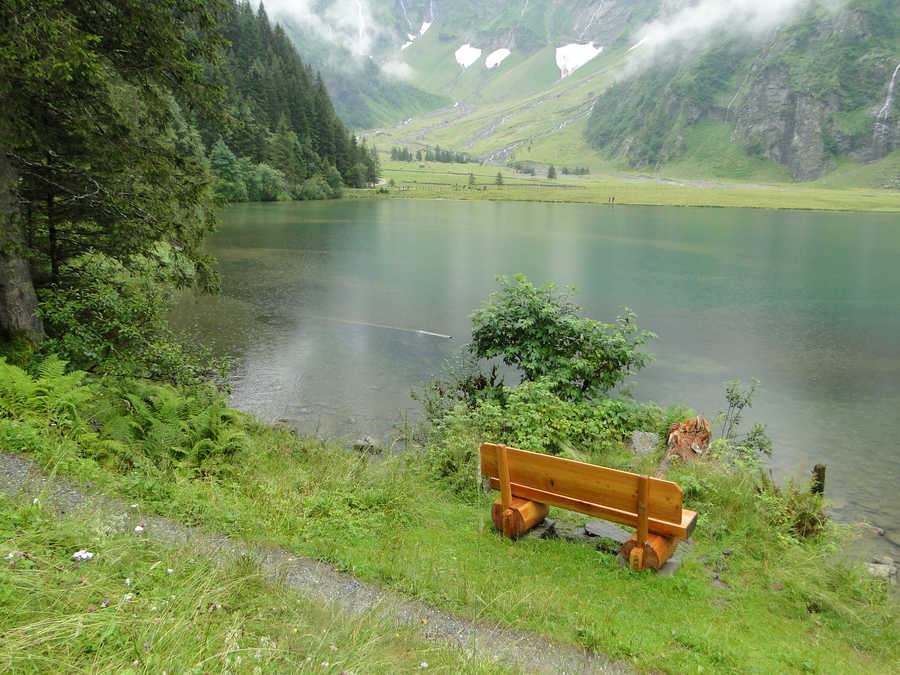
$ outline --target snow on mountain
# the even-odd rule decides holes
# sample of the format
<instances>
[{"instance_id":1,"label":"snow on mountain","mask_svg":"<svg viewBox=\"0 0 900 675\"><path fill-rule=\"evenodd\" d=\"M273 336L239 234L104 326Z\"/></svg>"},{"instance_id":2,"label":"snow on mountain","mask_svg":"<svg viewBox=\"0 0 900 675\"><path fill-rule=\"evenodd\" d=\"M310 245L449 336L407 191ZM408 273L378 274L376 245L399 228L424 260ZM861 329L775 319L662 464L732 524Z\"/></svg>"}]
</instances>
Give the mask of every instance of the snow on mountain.
<instances>
[{"instance_id":1,"label":"snow on mountain","mask_svg":"<svg viewBox=\"0 0 900 675\"><path fill-rule=\"evenodd\" d=\"M485 58L485 65L487 69L491 69L500 65L511 53L510 49L501 48L492 52Z\"/></svg>"},{"instance_id":2,"label":"snow on mountain","mask_svg":"<svg viewBox=\"0 0 900 675\"><path fill-rule=\"evenodd\" d=\"M579 68L602 52L603 47L594 47L593 41L585 44L571 43L556 49L556 64L560 71L561 79L569 76Z\"/></svg>"},{"instance_id":3,"label":"snow on mountain","mask_svg":"<svg viewBox=\"0 0 900 675\"><path fill-rule=\"evenodd\" d=\"M455 58L458 64L464 68L468 68L480 58L482 51L481 49L474 47L471 44L467 43L458 48L455 53Z\"/></svg>"}]
</instances>

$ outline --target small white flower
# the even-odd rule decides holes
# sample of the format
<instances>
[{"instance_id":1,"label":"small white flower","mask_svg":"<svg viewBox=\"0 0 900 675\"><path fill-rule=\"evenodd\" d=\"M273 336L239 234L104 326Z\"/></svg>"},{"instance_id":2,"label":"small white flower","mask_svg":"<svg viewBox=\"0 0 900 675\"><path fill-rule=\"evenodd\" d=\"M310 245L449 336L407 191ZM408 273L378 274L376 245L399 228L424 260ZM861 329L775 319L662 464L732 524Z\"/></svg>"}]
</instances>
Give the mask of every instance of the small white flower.
<instances>
[{"instance_id":1,"label":"small white flower","mask_svg":"<svg viewBox=\"0 0 900 675\"><path fill-rule=\"evenodd\" d=\"M158 608L156 606L152 606L151 611L157 611Z\"/></svg>"},{"instance_id":2,"label":"small white flower","mask_svg":"<svg viewBox=\"0 0 900 675\"><path fill-rule=\"evenodd\" d=\"M138 504L136 503L132 504L131 504L130 508L134 509L138 508Z\"/></svg>"},{"instance_id":3,"label":"small white flower","mask_svg":"<svg viewBox=\"0 0 900 675\"><path fill-rule=\"evenodd\" d=\"M330 645L330 647L329 647L331 651L337 651L337 647L334 645Z\"/></svg>"},{"instance_id":4,"label":"small white flower","mask_svg":"<svg viewBox=\"0 0 900 675\"><path fill-rule=\"evenodd\" d=\"M126 578L124 583L125 583L126 586L130 586L132 582L131 578Z\"/></svg>"},{"instance_id":5,"label":"small white flower","mask_svg":"<svg viewBox=\"0 0 900 675\"><path fill-rule=\"evenodd\" d=\"M172 568L168 568L167 570L167 574L172 574L174 570Z\"/></svg>"},{"instance_id":6,"label":"small white flower","mask_svg":"<svg viewBox=\"0 0 900 675\"><path fill-rule=\"evenodd\" d=\"M137 525L134 529L134 532L139 534L139 533L143 532L145 528L141 525Z\"/></svg>"},{"instance_id":7,"label":"small white flower","mask_svg":"<svg viewBox=\"0 0 900 675\"><path fill-rule=\"evenodd\" d=\"M423 669L427 669L428 667L428 663L424 661L420 663L420 668Z\"/></svg>"},{"instance_id":8,"label":"small white flower","mask_svg":"<svg viewBox=\"0 0 900 675\"><path fill-rule=\"evenodd\" d=\"M326 668L330 665L328 661L324 661L321 663L321 667Z\"/></svg>"},{"instance_id":9,"label":"small white flower","mask_svg":"<svg viewBox=\"0 0 900 675\"><path fill-rule=\"evenodd\" d=\"M123 600L125 601L129 601L133 599L134 597L135 596L131 593L128 593L123 596Z\"/></svg>"},{"instance_id":10,"label":"small white flower","mask_svg":"<svg viewBox=\"0 0 900 675\"><path fill-rule=\"evenodd\" d=\"M38 498L34 498L32 503L33 505L37 505L38 503Z\"/></svg>"},{"instance_id":11,"label":"small white flower","mask_svg":"<svg viewBox=\"0 0 900 675\"><path fill-rule=\"evenodd\" d=\"M139 665L139 660L137 659L135 659L132 663L133 666L135 666Z\"/></svg>"},{"instance_id":12,"label":"small white flower","mask_svg":"<svg viewBox=\"0 0 900 675\"><path fill-rule=\"evenodd\" d=\"M15 556L15 552L10 552L5 558L6 560L10 560L14 558Z\"/></svg>"},{"instance_id":13,"label":"small white flower","mask_svg":"<svg viewBox=\"0 0 900 675\"><path fill-rule=\"evenodd\" d=\"M93 557L93 553L83 549L78 551L72 555L72 559L79 561L89 560Z\"/></svg>"}]
</instances>

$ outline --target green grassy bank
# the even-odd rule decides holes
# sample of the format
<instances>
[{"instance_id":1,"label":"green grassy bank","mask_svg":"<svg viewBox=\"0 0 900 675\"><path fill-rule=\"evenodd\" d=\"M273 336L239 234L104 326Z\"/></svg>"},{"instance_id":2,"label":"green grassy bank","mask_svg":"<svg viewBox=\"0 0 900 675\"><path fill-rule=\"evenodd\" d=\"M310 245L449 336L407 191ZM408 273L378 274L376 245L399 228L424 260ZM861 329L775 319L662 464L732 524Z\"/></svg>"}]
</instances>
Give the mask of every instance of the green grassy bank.
<instances>
[{"instance_id":1,"label":"green grassy bank","mask_svg":"<svg viewBox=\"0 0 900 675\"><path fill-rule=\"evenodd\" d=\"M500 673L501 669L467 660L463 653L428 645L405 627L375 614L360 620L323 608L272 585L251 560L211 560L188 547L172 550L134 534L117 534L111 524L98 515L58 521L37 502L0 496L0 545L4 560L0 570L0 671L9 672L248 672L396 673L424 671L451 673ZM92 552L91 559L79 562L71 559L74 551Z\"/></svg>"},{"instance_id":2,"label":"green grassy bank","mask_svg":"<svg viewBox=\"0 0 900 675\"><path fill-rule=\"evenodd\" d=\"M95 379L78 372L66 374L52 359L27 371L0 361L0 451L26 454L46 470L91 483L95 489L125 497L146 511L245 539L273 543L328 562L363 579L453 611L463 617L522 628L621 658L642 670L670 672L895 672L900 666L899 610L884 584L867 578L838 548L851 534L831 526L824 534L801 541L779 517L786 505L762 488L754 471L715 463L673 468L669 475L684 487L686 506L701 513L694 541L679 572L670 579L620 568L613 557L588 545L555 540L508 541L495 531L488 516L492 497L476 490L450 491L435 469L454 457L467 472L481 431L454 429L439 445L412 446L404 455L374 458L351 453L322 440L299 438L286 429L269 428L225 406L215 392L197 387L183 390L122 378ZM394 628L364 622L357 626L301 605L288 605L246 568L212 570L129 538L107 535L95 524L57 524L25 503L0 502L0 537L6 550L28 552L35 564L23 575L3 569L0 662L22 670L105 669L151 658L140 646L173 641L152 668L175 662L200 664L207 656L228 654L228 630L240 621L249 624L240 648L279 644L273 667L307 655L329 662L330 643L363 673L366 658L384 664L381 670L417 662L422 649L410 636L397 643ZM656 458L635 459L613 438L586 458L624 468L649 469ZM122 608L122 578L141 576L147 592L138 605ZM174 593L171 634L155 623L152 608ZM94 546L103 554L73 573L69 558L74 550ZM198 645L173 643L190 621L205 628ZM197 620L194 608L210 602L231 610ZM337 637L320 642L319 633L331 625ZM36 660L29 664L18 650L24 644ZM108 597L116 605L88 614ZM113 612L121 618L111 627L102 623ZM451 654L442 656L450 670L457 665Z\"/></svg>"},{"instance_id":3,"label":"green grassy bank","mask_svg":"<svg viewBox=\"0 0 900 675\"><path fill-rule=\"evenodd\" d=\"M616 205L648 205L850 211L900 212L900 190L851 187L840 176L856 177L865 167L848 165L819 184L759 183L724 182L714 178L708 182L683 179L663 179L647 175L626 176L609 173L594 173L584 176L558 174L556 180L517 174L513 169L469 164L426 163L421 169L417 163L388 161L382 162L382 176L389 184L386 193L372 190L349 190L347 196L379 196L398 198L565 202L607 204L614 196ZM503 185L496 185L498 171L502 174ZM470 173L474 178L474 185L470 185Z\"/></svg>"}]
</instances>

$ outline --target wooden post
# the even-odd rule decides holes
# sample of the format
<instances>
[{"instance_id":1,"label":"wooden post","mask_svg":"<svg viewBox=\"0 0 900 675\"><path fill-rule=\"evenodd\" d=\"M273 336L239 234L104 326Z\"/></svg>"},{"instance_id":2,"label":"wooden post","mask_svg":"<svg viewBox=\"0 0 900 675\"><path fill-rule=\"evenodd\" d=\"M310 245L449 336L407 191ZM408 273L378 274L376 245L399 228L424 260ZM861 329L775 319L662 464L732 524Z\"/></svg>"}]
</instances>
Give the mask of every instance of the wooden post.
<instances>
[{"instance_id":1,"label":"wooden post","mask_svg":"<svg viewBox=\"0 0 900 675\"><path fill-rule=\"evenodd\" d=\"M638 484L637 507L638 523L636 537L636 546L630 550L629 563L632 570L641 570L644 566L644 550L648 534L648 514L647 509L649 489L649 481L647 475L640 475Z\"/></svg>"},{"instance_id":2,"label":"wooden post","mask_svg":"<svg viewBox=\"0 0 900 675\"><path fill-rule=\"evenodd\" d=\"M823 464L816 464L812 470L812 475L811 494L816 495L823 495L825 487L825 478L826 466Z\"/></svg>"},{"instance_id":3,"label":"wooden post","mask_svg":"<svg viewBox=\"0 0 900 675\"><path fill-rule=\"evenodd\" d=\"M511 484L509 472L507 447L504 445L497 446L497 455L499 474L501 497L501 502L503 511L502 516L502 528L504 535L511 539L515 537L513 522Z\"/></svg>"}]
</instances>

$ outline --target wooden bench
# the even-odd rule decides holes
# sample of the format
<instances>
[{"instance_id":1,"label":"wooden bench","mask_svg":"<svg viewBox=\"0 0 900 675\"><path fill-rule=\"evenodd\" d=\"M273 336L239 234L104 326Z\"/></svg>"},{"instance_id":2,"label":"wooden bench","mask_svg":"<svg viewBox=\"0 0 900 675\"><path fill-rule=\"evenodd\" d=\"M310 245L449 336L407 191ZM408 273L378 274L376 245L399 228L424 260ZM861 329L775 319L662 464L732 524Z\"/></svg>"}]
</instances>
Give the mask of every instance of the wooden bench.
<instances>
[{"instance_id":1,"label":"wooden bench","mask_svg":"<svg viewBox=\"0 0 900 675\"><path fill-rule=\"evenodd\" d=\"M682 489L676 483L647 476L484 442L480 449L482 475L490 478L491 488L500 490L501 496L492 506L492 522L508 537L515 539L542 521L552 505L637 528L637 532L623 545L621 553L633 569L660 568L674 551L678 541L689 537L696 524L697 513L682 508Z\"/></svg>"}]
</instances>

